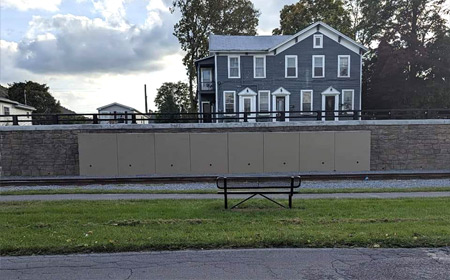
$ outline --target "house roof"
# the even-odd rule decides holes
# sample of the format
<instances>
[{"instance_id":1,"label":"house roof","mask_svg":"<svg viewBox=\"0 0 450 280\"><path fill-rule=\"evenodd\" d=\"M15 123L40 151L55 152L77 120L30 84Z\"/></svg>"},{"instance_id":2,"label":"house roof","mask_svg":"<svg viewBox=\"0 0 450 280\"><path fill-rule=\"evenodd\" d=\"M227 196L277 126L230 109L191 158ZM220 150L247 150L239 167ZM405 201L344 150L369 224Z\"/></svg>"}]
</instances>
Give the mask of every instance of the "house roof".
<instances>
[{"instance_id":1,"label":"house roof","mask_svg":"<svg viewBox=\"0 0 450 280\"><path fill-rule=\"evenodd\" d=\"M224 51L267 51L271 48L285 41L292 36L285 35L265 36L240 36L218 35L211 35L210 38L209 49L211 52Z\"/></svg>"},{"instance_id":2,"label":"house roof","mask_svg":"<svg viewBox=\"0 0 450 280\"><path fill-rule=\"evenodd\" d=\"M16 101L12 100L2 97L0 97L0 102L7 103L12 105L17 108L30 111L34 111L37 110L33 107L28 105L22 104Z\"/></svg>"},{"instance_id":3,"label":"house roof","mask_svg":"<svg viewBox=\"0 0 450 280\"><path fill-rule=\"evenodd\" d=\"M340 37L347 41L351 44L366 51L368 50L366 47L358 43L354 40L323 22L319 21L309 26L293 35L256 36L239 36L217 35L210 35L210 43L209 48L210 52L217 52L221 51L234 52L232 51L241 52L263 52L272 51L285 45L292 41L297 39L312 29L317 28L323 28ZM298 41L304 40L303 38Z\"/></svg>"},{"instance_id":4,"label":"house roof","mask_svg":"<svg viewBox=\"0 0 450 280\"><path fill-rule=\"evenodd\" d=\"M116 106L123 107L123 108L128 110L130 111L134 111L138 112L139 111L131 107L115 102L110 104L97 108L98 111L100 111L109 107Z\"/></svg>"}]
</instances>

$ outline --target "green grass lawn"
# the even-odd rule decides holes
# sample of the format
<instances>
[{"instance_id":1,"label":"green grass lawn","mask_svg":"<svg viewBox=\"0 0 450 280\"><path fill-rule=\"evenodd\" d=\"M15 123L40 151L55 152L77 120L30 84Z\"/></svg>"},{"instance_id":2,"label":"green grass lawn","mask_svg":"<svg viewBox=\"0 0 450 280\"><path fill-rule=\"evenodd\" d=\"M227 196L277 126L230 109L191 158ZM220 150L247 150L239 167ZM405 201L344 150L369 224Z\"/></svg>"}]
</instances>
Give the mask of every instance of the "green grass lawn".
<instances>
[{"instance_id":1,"label":"green grass lawn","mask_svg":"<svg viewBox=\"0 0 450 280\"><path fill-rule=\"evenodd\" d=\"M450 198L429 198L425 199L355 199L295 200L293 210L281 209L274 205L262 200L254 200L236 210L224 210L222 200L163 200L141 201L94 201L20 202L0 203L0 250L2 255L51 254L83 252L114 252L121 251L228 248L299 247L347 247L351 246L374 247L434 247L450 245Z\"/></svg>"},{"instance_id":2,"label":"green grass lawn","mask_svg":"<svg viewBox=\"0 0 450 280\"><path fill-rule=\"evenodd\" d=\"M173 193L196 194L213 194L218 192L214 189L208 190L155 190L128 190L124 189L108 190L95 189L77 188L60 188L62 189L46 190L24 190L0 191L0 195L28 195L51 194L134 194L146 193L151 194L169 194ZM374 189L364 188L329 189L307 189L301 188L299 189L300 193L308 194L329 193L371 193L394 192L443 192L450 191L450 186L445 187L429 187L407 188L390 188L390 187Z\"/></svg>"}]
</instances>

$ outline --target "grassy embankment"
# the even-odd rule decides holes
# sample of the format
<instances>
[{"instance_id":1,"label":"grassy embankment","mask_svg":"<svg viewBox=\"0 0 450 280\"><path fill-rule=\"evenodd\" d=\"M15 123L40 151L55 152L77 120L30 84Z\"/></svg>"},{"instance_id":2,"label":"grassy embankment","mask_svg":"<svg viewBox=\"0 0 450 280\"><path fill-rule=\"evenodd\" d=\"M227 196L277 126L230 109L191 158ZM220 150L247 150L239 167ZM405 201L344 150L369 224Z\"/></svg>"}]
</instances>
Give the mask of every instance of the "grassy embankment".
<instances>
[{"instance_id":1,"label":"grassy embankment","mask_svg":"<svg viewBox=\"0 0 450 280\"><path fill-rule=\"evenodd\" d=\"M450 245L450 198L425 198L421 199L339 199L317 200L295 200L293 210L285 210L261 200L255 200L243 205L240 210L224 210L222 200L163 200L141 201L94 201L18 202L0 203L0 251L2 255L53 254L84 252L108 252L150 250L201 249L220 248L303 247L434 247Z\"/></svg>"}]
</instances>

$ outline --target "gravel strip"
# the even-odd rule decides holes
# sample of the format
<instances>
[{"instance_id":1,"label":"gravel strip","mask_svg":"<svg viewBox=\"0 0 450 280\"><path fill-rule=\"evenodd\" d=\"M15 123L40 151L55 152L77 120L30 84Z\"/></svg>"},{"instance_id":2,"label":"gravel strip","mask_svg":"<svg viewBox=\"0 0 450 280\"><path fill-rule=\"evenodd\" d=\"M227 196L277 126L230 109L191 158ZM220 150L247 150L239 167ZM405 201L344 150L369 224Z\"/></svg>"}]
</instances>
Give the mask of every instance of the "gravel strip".
<instances>
[{"instance_id":1,"label":"gravel strip","mask_svg":"<svg viewBox=\"0 0 450 280\"><path fill-rule=\"evenodd\" d=\"M402 188L407 189L423 187L450 187L450 179L430 179L426 180L421 179L417 180L367 180L361 181L357 180L341 181L304 181L302 184L302 188L313 189L335 189L358 188L376 189L385 188ZM87 190L164 190L215 190L216 186L215 183L208 183L200 182L198 183L183 183L149 184L122 184L100 185L96 184L80 186L79 187L62 185L36 186L20 186L0 187L0 194L5 191L38 190L74 189Z\"/></svg>"}]
</instances>

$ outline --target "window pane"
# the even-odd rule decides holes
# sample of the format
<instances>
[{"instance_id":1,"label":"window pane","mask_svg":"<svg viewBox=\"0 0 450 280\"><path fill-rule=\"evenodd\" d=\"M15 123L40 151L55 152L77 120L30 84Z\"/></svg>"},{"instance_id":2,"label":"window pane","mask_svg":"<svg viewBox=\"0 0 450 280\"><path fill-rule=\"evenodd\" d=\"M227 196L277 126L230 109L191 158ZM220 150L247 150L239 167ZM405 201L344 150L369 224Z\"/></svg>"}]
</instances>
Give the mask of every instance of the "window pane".
<instances>
[{"instance_id":1,"label":"window pane","mask_svg":"<svg viewBox=\"0 0 450 280\"><path fill-rule=\"evenodd\" d=\"M211 70L207 69L203 69L202 72L202 77L204 82L210 82L211 80Z\"/></svg>"},{"instance_id":2,"label":"window pane","mask_svg":"<svg viewBox=\"0 0 450 280\"><path fill-rule=\"evenodd\" d=\"M348 76L349 74L349 61L348 57L341 57L340 60L340 76Z\"/></svg>"},{"instance_id":3,"label":"window pane","mask_svg":"<svg viewBox=\"0 0 450 280\"><path fill-rule=\"evenodd\" d=\"M314 63L316 67L320 67L318 66L322 67L323 65L323 57L315 57L314 59Z\"/></svg>"},{"instance_id":4,"label":"window pane","mask_svg":"<svg viewBox=\"0 0 450 280\"><path fill-rule=\"evenodd\" d=\"M343 104L343 110L352 110L353 105L352 98L352 91L344 91L343 93L344 97Z\"/></svg>"},{"instance_id":5,"label":"window pane","mask_svg":"<svg viewBox=\"0 0 450 280\"><path fill-rule=\"evenodd\" d=\"M238 77L239 75L239 69L237 68L231 68L230 71L230 76L233 77Z\"/></svg>"},{"instance_id":6,"label":"window pane","mask_svg":"<svg viewBox=\"0 0 450 280\"><path fill-rule=\"evenodd\" d=\"M264 77L264 69L262 68L256 68L255 71L256 69L255 76L258 77Z\"/></svg>"},{"instance_id":7,"label":"window pane","mask_svg":"<svg viewBox=\"0 0 450 280\"><path fill-rule=\"evenodd\" d=\"M295 77L296 75L296 69L294 68L288 68L287 71L287 76L290 77Z\"/></svg>"},{"instance_id":8,"label":"window pane","mask_svg":"<svg viewBox=\"0 0 450 280\"><path fill-rule=\"evenodd\" d=\"M260 105L260 111L263 112L268 112L269 110L269 93L267 92L260 92L260 101L259 99Z\"/></svg>"},{"instance_id":9,"label":"window pane","mask_svg":"<svg viewBox=\"0 0 450 280\"><path fill-rule=\"evenodd\" d=\"M230 92L226 92L225 95L225 112L228 113L233 113L234 111L234 93Z\"/></svg>"},{"instance_id":10,"label":"window pane","mask_svg":"<svg viewBox=\"0 0 450 280\"><path fill-rule=\"evenodd\" d=\"M303 92L303 97L302 101L303 103L302 105L303 111L311 111L312 109L312 105L311 107L312 101L312 93L310 92Z\"/></svg>"},{"instance_id":11,"label":"window pane","mask_svg":"<svg viewBox=\"0 0 450 280\"><path fill-rule=\"evenodd\" d=\"M320 46L321 44L321 38L320 37L316 37L315 40L316 40L315 43L316 46Z\"/></svg>"},{"instance_id":12,"label":"window pane","mask_svg":"<svg viewBox=\"0 0 450 280\"><path fill-rule=\"evenodd\" d=\"M295 69L296 65L295 66L296 62L295 64L296 59L292 57L290 58L288 58L287 61L287 67L289 68L294 67Z\"/></svg>"},{"instance_id":13,"label":"window pane","mask_svg":"<svg viewBox=\"0 0 450 280\"><path fill-rule=\"evenodd\" d=\"M319 77L323 76L323 68L319 67L315 67L314 70L314 75L315 77Z\"/></svg>"},{"instance_id":14,"label":"window pane","mask_svg":"<svg viewBox=\"0 0 450 280\"><path fill-rule=\"evenodd\" d=\"M255 63L256 67L264 67L264 58L260 57L256 57L258 58L255 58Z\"/></svg>"},{"instance_id":15,"label":"window pane","mask_svg":"<svg viewBox=\"0 0 450 280\"><path fill-rule=\"evenodd\" d=\"M233 57L235 58L230 58L230 67L233 68L237 68L238 66L238 58L237 58Z\"/></svg>"}]
</instances>

